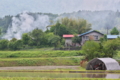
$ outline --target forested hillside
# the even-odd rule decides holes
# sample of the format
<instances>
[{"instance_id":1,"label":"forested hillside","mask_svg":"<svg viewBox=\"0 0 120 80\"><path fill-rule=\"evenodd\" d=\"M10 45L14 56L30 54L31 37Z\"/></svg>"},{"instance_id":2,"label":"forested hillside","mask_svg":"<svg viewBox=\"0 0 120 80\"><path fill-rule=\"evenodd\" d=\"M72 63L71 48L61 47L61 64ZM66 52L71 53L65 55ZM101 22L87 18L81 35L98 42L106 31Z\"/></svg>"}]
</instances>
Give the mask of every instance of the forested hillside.
<instances>
[{"instance_id":1,"label":"forested hillside","mask_svg":"<svg viewBox=\"0 0 120 80\"><path fill-rule=\"evenodd\" d=\"M101 32L105 33L106 35L108 29L109 31L114 27L118 27L116 28L120 30L120 12L119 11L113 12L115 11L83 11L85 10L71 13L65 13L60 15L60 17L71 17L78 18L82 18L86 20L90 23L92 24L92 29L99 30Z\"/></svg>"},{"instance_id":2,"label":"forested hillside","mask_svg":"<svg viewBox=\"0 0 120 80\"><path fill-rule=\"evenodd\" d=\"M120 30L120 13L119 11L113 12L115 11L80 11L76 12L70 13L65 13L58 15L59 14L45 13L38 13L26 12L26 13L24 12L20 14L17 14L16 16L8 15L4 16L6 17L0 18L0 23L1 35L2 37L0 38L11 38L15 37L19 38L23 35L22 34L27 32L27 33L37 28L42 29L44 32L47 29L49 29L49 26L55 24L57 20L63 18L67 17L70 18L83 19L87 21L87 22L91 24L92 28L92 29L97 30L106 34L108 29L109 33L110 31L113 27L117 27L118 30ZM67 23L69 23L68 21ZM15 34L17 35L14 35ZM21 35L18 35L19 34Z\"/></svg>"}]
</instances>

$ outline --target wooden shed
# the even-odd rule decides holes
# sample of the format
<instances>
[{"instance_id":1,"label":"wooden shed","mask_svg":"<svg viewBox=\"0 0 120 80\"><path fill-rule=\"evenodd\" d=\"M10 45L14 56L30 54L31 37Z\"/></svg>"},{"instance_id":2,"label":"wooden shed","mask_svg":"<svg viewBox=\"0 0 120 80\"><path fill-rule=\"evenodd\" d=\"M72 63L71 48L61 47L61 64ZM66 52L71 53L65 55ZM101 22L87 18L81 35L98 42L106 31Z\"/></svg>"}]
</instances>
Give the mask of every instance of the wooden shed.
<instances>
[{"instance_id":1,"label":"wooden shed","mask_svg":"<svg viewBox=\"0 0 120 80\"><path fill-rule=\"evenodd\" d=\"M92 60L88 62L86 69L87 70L120 70L120 65L119 64L115 59L111 58L94 58L96 59L92 59Z\"/></svg>"}]
</instances>

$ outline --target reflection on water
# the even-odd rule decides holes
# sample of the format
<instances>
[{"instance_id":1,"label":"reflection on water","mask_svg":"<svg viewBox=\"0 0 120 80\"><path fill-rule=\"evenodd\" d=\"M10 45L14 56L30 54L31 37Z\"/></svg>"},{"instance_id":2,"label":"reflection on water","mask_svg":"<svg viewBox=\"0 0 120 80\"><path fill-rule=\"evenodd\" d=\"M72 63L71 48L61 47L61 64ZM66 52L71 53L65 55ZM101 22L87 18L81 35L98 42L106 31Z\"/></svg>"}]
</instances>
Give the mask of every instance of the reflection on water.
<instances>
[{"instance_id":1,"label":"reflection on water","mask_svg":"<svg viewBox=\"0 0 120 80\"><path fill-rule=\"evenodd\" d=\"M101 73L103 74L99 73L101 74L95 73L97 74L93 73L95 74L90 73L92 74L86 74L88 78L101 78L114 79L119 79L120 78L120 74L111 74L109 73L105 74Z\"/></svg>"},{"instance_id":2,"label":"reflection on water","mask_svg":"<svg viewBox=\"0 0 120 80\"><path fill-rule=\"evenodd\" d=\"M92 78L105 78L106 76L106 74L97 74L99 73L95 74L96 73L92 74L93 73L89 74L86 74L87 77Z\"/></svg>"},{"instance_id":3,"label":"reflection on water","mask_svg":"<svg viewBox=\"0 0 120 80\"><path fill-rule=\"evenodd\" d=\"M105 73L86 73L88 72L80 73L72 73L74 72L70 73L60 73L56 72L58 73L52 72L0 72L0 77L39 77L54 78L100 78L115 79L120 79L120 74Z\"/></svg>"},{"instance_id":4,"label":"reflection on water","mask_svg":"<svg viewBox=\"0 0 120 80\"><path fill-rule=\"evenodd\" d=\"M113 79L120 79L120 74L107 74L106 78Z\"/></svg>"}]
</instances>

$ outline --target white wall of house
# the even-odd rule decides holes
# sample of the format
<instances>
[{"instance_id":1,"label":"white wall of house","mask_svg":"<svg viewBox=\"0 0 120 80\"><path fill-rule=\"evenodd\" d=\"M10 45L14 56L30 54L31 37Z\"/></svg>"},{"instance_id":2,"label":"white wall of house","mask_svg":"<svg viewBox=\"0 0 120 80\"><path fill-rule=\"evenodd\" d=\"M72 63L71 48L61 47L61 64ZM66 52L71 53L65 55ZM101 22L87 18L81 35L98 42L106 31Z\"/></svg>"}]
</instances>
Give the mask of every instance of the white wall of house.
<instances>
[{"instance_id":1,"label":"white wall of house","mask_svg":"<svg viewBox=\"0 0 120 80\"><path fill-rule=\"evenodd\" d=\"M66 47L72 45L72 38L65 38L65 45Z\"/></svg>"},{"instance_id":2,"label":"white wall of house","mask_svg":"<svg viewBox=\"0 0 120 80\"><path fill-rule=\"evenodd\" d=\"M74 43L72 42L72 38L65 38L65 47L75 46L73 47L77 46L76 47L81 45L78 43Z\"/></svg>"},{"instance_id":3,"label":"white wall of house","mask_svg":"<svg viewBox=\"0 0 120 80\"><path fill-rule=\"evenodd\" d=\"M103 35L99 33L95 32L90 32L92 33L89 33L85 35L82 36L82 38L81 45L82 45L88 40L100 41L99 40L102 36L103 38Z\"/></svg>"}]
</instances>

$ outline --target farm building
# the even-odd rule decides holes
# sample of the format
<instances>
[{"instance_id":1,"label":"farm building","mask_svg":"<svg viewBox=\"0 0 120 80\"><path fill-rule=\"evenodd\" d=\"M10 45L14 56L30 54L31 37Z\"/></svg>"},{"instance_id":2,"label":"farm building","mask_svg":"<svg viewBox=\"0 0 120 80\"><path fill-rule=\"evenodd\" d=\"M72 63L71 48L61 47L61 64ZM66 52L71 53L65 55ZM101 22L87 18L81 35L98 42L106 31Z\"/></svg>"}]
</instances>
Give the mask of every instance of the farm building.
<instances>
[{"instance_id":1,"label":"farm building","mask_svg":"<svg viewBox=\"0 0 120 80\"><path fill-rule=\"evenodd\" d=\"M112 39L116 39L116 38L120 37L120 35L107 35L107 39L112 40Z\"/></svg>"},{"instance_id":2,"label":"farm building","mask_svg":"<svg viewBox=\"0 0 120 80\"><path fill-rule=\"evenodd\" d=\"M95 40L93 41L99 42L99 40L102 36L103 37L104 34L100 32L95 30L91 30L91 31L86 32L79 35L79 37L83 38L82 39L81 44L82 46L86 41L91 40Z\"/></svg>"},{"instance_id":3,"label":"farm building","mask_svg":"<svg viewBox=\"0 0 120 80\"><path fill-rule=\"evenodd\" d=\"M118 62L114 59L110 58L97 58L93 59L90 61L89 62L87 65L86 69L89 70L120 70L120 66Z\"/></svg>"},{"instance_id":4,"label":"farm building","mask_svg":"<svg viewBox=\"0 0 120 80\"><path fill-rule=\"evenodd\" d=\"M80 44L78 43L74 43L72 42L72 38L75 36L71 34L64 34L63 37L65 40L65 47L73 47L80 46Z\"/></svg>"}]
</instances>

